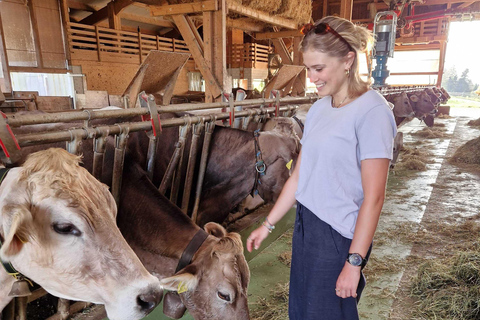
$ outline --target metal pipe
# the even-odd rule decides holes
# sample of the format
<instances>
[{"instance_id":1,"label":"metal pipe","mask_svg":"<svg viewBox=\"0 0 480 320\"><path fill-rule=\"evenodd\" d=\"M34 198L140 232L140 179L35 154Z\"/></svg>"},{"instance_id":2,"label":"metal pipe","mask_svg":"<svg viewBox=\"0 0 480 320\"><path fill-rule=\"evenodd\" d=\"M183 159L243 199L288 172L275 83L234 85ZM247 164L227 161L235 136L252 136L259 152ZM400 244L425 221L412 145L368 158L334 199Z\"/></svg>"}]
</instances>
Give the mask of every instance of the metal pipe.
<instances>
[{"instance_id":1,"label":"metal pipe","mask_svg":"<svg viewBox=\"0 0 480 320\"><path fill-rule=\"evenodd\" d=\"M192 136L192 140L189 154L188 163L185 181L181 208L183 212L187 214L192 186L193 180L194 171L197 157L199 140L202 133L204 127L203 123L193 125Z\"/></svg>"},{"instance_id":2,"label":"metal pipe","mask_svg":"<svg viewBox=\"0 0 480 320\"><path fill-rule=\"evenodd\" d=\"M87 121L97 119L120 118L125 118L150 114L148 108L129 108L131 109L99 110L72 111L59 113L31 114L13 114L8 116L7 123L12 127L18 127L24 125L28 125L48 123L55 123L75 121ZM190 103L162 106L157 106L157 110L159 114L165 113L184 112L199 110L221 108L226 108L231 105L227 102L216 102L214 103L208 103L194 104ZM251 99L233 102L233 106L248 106L263 105L275 102L275 99L269 99L261 98L259 99ZM287 97L279 99L280 105L295 103L307 103L316 101L318 97Z\"/></svg>"},{"instance_id":3,"label":"metal pipe","mask_svg":"<svg viewBox=\"0 0 480 320\"><path fill-rule=\"evenodd\" d=\"M119 123L114 125L72 129L68 130L51 131L46 133L22 134L16 135L17 141L21 147L40 144L44 144L57 142L68 141L72 140L72 135L77 135L83 139L93 138L101 134L116 135L127 128L131 132L143 131L151 129L151 122L129 122L127 123ZM162 120L162 127L174 127L184 125L187 118L193 124L203 121L201 118L219 119L217 120L228 119L230 113L215 113L217 114L204 115L200 118L196 116L190 117L168 119ZM294 110L298 107L290 105L288 106L280 107L278 111L290 111ZM262 114L270 114L276 112L274 107L263 108ZM249 115L248 110L244 110L235 113L235 117L243 117Z\"/></svg>"},{"instance_id":4,"label":"metal pipe","mask_svg":"<svg viewBox=\"0 0 480 320\"><path fill-rule=\"evenodd\" d=\"M149 142L147 154L147 173L150 180L153 180L154 167L155 167L156 152L157 140L155 136L151 135L149 135Z\"/></svg>"},{"instance_id":5,"label":"metal pipe","mask_svg":"<svg viewBox=\"0 0 480 320\"><path fill-rule=\"evenodd\" d=\"M200 199L207 162L209 151L210 144L212 136L215 126L215 119L210 122L205 124L205 133L203 146L202 150L199 170L197 183L196 190L194 206L192 213L192 220L197 224L197 219Z\"/></svg>"}]
</instances>

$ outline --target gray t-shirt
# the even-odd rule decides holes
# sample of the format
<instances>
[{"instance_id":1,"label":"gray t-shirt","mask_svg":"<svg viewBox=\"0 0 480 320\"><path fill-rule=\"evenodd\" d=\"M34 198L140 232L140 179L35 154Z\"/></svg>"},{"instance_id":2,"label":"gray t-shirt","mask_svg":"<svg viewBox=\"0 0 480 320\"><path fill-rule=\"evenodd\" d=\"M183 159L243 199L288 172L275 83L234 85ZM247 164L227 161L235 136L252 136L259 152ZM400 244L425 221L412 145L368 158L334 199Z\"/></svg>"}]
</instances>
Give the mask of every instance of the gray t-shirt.
<instances>
[{"instance_id":1,"label":"gray t-shirt","mask_svg":"<svg viewBox=\"0 0 480 320\"><path fill-rule=\"evenodd\" d=\"M302 155L296 199L321 219L345 237L352 240L359 210L364 198L361 177L361 161L365 159L382 158L392 159L393 149L393 140L397 131L393 113L382 95L373 90L369 90L352 102L340 108L332 108L331 103L331 97L327 96L316 102L310 109L306 118L305 129L302 140Z\"/></svg>"}]
</instances>

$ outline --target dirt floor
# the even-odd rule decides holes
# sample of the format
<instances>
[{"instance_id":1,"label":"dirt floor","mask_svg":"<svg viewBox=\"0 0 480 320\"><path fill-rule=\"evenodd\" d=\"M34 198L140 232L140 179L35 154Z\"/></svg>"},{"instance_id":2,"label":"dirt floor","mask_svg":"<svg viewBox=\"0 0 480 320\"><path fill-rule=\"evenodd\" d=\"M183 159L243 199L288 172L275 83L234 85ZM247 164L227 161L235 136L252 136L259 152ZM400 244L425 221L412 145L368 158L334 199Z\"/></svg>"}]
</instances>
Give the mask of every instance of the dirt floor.
<instances>
[{"instance_id":1,"label":"dirt floor","mask_svg":"<svg viewBox=\"0 0 480 320\"><path fill-rule=\"evenodd\" d=\"M480 165L452 165L449 160L458 148L467 142L480 136L480 127L468 125L468 121L480 118L480 109L458 110L452 108L451 117L436 118L434 127L429 129L421 122L414 120L398 129L404 133L405 150L401 154L400 162L390 171L384 208L374 241L374 250L365 271L367 278L367 285L359 305L361 319L379 320L394 319L440 319L444 320L463 319L480 319L480 203L478 196L480 189ZM289 243L292 232L288 232L249 262L252 275L249 290L252 319L265 319L274 320L289 319L286 313L288 282ZM461 287L447 268L449 264L458 266L467 283L474 283L471 287ZM468 264L459 264L460 259L468 260ZM447 292L439 283L446 284ZM433 273L426 273L431 268Z\"/></svg>"}]
</instances>

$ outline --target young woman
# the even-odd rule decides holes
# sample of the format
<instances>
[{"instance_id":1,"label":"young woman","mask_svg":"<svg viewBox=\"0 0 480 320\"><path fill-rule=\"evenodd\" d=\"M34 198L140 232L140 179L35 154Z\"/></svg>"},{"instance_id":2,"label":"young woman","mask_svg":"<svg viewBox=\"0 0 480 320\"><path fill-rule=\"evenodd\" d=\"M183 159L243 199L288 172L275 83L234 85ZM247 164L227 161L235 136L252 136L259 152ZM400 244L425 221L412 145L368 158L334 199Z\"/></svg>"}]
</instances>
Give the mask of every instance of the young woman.
<instances>
[{"instance_id":1,"label":"young woman","mask_svg":"<svg viewBox=\"0 0 480 320\"><path fill-rule=\"evenodd\" d=\"M257 249L275 225L297 201L297 213L293 236L289 304L289 317L293 320L343 320L358 319L357 303L365 284L362 270L367 261L383 204L389 165L392 155L396 126L393 114L384 98L375 91L369 89L369 84L361 79L359 73L358 56L373 39L370 32L365 28L356 26L347 20L335 17L327 17L303 28L304 38L300 47L309 80L316 85L320 99L312 106L307 115L301 150L294 172L285 185L276 203L262 225L251 233L247 241L247 250Z\"/></svg>"}]
</instances>

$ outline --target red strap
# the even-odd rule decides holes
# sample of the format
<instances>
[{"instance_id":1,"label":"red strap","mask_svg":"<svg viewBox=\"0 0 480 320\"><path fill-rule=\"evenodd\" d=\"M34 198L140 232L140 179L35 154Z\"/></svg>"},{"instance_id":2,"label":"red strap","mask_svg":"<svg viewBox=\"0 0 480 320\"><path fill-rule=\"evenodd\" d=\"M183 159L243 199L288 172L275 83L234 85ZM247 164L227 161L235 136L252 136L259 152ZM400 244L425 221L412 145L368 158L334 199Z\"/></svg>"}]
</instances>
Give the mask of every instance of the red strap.
<instances>
[{"instance_id":1,"label":"red strap","mask_svg":"<svg viewBox=\"0 0 480 320\"><path fill-rule=\"evenodd\" d=\"M1 115L2 115L3 119L0 121L4 123L5 127L0 128L0 145L4 152L7 158L11 158L10 152L7 150L13 151L12 148L16 148L17 150L21 149L10 127L6 121L7 117L4 113L0 111Z\"/></svg>"}]
</instances>

